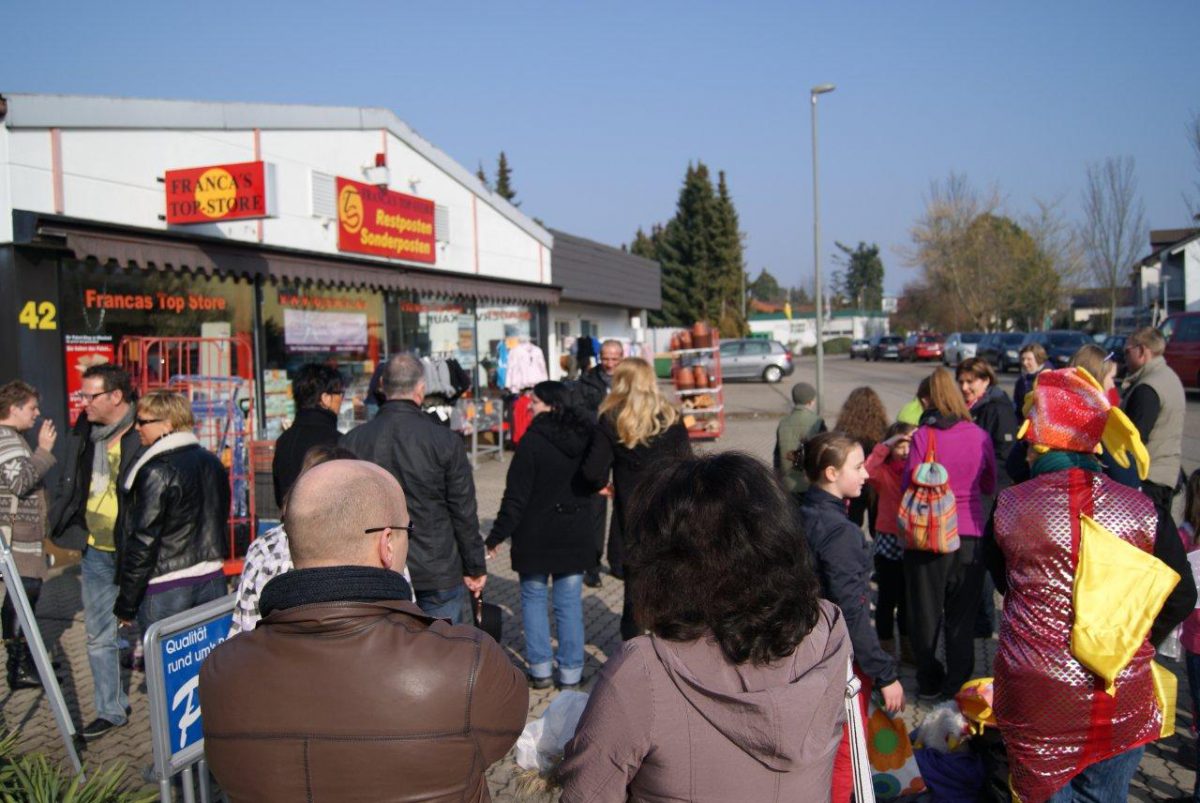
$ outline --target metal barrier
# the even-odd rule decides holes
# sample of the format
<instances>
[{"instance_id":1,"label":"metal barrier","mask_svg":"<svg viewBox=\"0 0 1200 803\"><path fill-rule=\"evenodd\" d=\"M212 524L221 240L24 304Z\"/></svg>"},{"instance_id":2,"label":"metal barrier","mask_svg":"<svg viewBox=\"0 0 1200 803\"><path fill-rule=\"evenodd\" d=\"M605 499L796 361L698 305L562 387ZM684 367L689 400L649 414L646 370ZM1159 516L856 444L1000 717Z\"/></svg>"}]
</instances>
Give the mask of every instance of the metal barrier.
<instances>
[{"instance_id":1,"label":"metal barrier","mask_svg":"<svg viewBox=\"0 0 1200 803\"><path fill-rule=\"evenodd\" d=\"M147 693L149 698L155 775L163 802L172 800L172 777L182 773L184 803L194 803L197 779L201 803L209 803L211 796L205 759L199 693L199 673L202 662L214 648L228 637L236 598L235 593L153 623L144 636ZM198 765L198 779L193 777L192 765Z\"/></svg>"}]
</instances>

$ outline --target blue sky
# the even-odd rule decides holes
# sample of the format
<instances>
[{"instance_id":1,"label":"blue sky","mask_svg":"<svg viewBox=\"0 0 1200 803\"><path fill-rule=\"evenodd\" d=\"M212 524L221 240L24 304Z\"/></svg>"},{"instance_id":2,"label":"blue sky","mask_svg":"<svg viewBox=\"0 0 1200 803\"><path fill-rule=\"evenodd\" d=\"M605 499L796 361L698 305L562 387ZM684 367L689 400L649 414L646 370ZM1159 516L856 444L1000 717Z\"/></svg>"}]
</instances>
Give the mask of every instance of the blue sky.
<instances>
[{"instance_id":1,"label":"blue sky","mask_svg":"<svg viewBox=\"0 0 1200 803\"><path fill-rule=\"evenodd\" d=\"M554 227L613 244L629 241L637 227L669 219L689 159L726 171L747 239L747 264L752 273L766 266L785 283L809 283L813 271L809 86L829 81L839 88L820 100L822 252L832 253L834 240L878 242L883 249L888 290L897 291L912 275L900 254L931 181L961 171L982 189L995 184L1015 218L1034 208L1034 199L1061 199L1068 216L1077 217L1086 164L1110 156L1133 156L1150 227L1171 228L1188 223L1182 196L1200 178L1183 132L1190 115L1200 110L1200 4L1194 0L1059 2L674 2L291 2L237 4L9 2L0 57L0 90L387 107L471 170L482 159L490 172L500 149L508 153L522 209Z\"/></svg>"}]
</instances>

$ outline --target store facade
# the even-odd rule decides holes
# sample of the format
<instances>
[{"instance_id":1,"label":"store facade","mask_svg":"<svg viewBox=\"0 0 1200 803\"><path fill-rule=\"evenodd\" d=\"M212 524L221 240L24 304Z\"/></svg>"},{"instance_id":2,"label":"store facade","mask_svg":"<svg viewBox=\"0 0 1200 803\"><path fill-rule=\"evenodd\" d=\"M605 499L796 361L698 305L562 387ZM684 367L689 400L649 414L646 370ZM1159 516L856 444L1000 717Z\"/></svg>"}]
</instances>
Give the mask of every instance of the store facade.
<instances>
[{"instance_id":1,"label":"store facade","mask_svg":"<svg viewBox=\"0 0 1200 803\"><path fill-rule=\"evenodd\" d=\"M547 343L549 310L561 294L552 281L552 235L480 183L474 176L385 110L135 100L89 97L14 95L0 100L0 304L6 348L0 350L0 377L21 377L40 388L45 412L58 420L73 415L69 400L83 367L126 349L133 340L204 342L187 370L231 373L245 380L260 439L273 439L291 420L290 377L306 362L336 363L351 384L347 424L366 415L367 385L380 361L399 351L455 360L472 375L478 393L488 394L501 342L512 336ZM250 361L220 354L220 341L246 346Z\"/></svg>"}]
</instances>

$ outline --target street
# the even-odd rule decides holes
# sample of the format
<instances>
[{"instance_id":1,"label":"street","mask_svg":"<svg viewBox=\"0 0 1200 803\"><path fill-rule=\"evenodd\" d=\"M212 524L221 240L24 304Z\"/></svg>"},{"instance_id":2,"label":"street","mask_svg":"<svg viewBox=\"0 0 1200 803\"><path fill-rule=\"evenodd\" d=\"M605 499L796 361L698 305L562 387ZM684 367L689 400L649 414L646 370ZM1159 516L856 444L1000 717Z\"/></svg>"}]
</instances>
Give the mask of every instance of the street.
<instances>
[{"instance_id":1,"label":"street","mask_svg":"<svg viewBox=\"0 0 1200 803\"><path fill-rule=\"evenodd\" d=\"M58 571L47 582L38 607L39 621L48 647L62 662L63 691L76 724L92 720L92 683L87 660L78 566ZM728 384L725 389L729 414L725 435L703 450L739 450L769 460L778 417L790 408L790 388L796 381L812 381L813 359L800 359L796 372L777 386L758 383ZM826 365L826 416L832 425L842 399L855 387L866 384L876 389L892 414L911 397L919 379L934 366L861 362L834 356ZM1131 800L1150 801L1191 790L1194 762L1192 737L1178 735L1149 746L1131 791ZM601 589L584 588L583 604L586 635L585 689L589 687L606 659L621 647L618 626L622 602L622 584L606 574ZM147 696L139 690L142 674L127 673L133 712L130 723L88 746L83 758L90 764L124 761L135 775L152 762ZM20 750L45 752L54 761L64 757L60 739L44 697L36 691L17 691L0 698L0 728L20 730ZM491 565L486 598L505 609L503 646L515 664L523 667L518 582L510 568L507 542ZM503 460L482 459L475 475L482 530L487 533L498 510L511 455ZM488 779L495 801L517 801L517 769L511 755L488 771ZM1189 427L1184 449L1188 469L1200 463L1200 400L1189 399ZM1182 662L1166 662L1180 675L1179 728L1185 735L1191 719L1188 689ZM910 699L909 724L914 726L929 709L915 703L915 681L910 668L901 677ZM996 641L977 641L977 675L989 674ZM529 713L532 718L543 713L556 691L531 691ZM1010 386L1014 377L1009 375L1003 384Z\"/></svg>"}]
</instances>

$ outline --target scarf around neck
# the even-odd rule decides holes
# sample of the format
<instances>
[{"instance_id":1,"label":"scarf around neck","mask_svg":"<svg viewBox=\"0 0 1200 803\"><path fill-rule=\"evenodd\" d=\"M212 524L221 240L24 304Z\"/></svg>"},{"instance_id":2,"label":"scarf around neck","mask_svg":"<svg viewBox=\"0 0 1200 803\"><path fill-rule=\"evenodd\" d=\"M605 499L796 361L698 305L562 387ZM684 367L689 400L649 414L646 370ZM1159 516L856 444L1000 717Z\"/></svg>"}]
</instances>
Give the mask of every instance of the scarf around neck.
<instances>
[{"instance_id":1,"label":"scarf around neck","mask_svg":"<svg viewBox=\"0 0 1200 803\"><path fill-rule=\"evenodd\" d=\"M90 485L92 495L101 495L106 492L110 481L110 465L107 453L107 443L116 433L125 431L133 422L136 412L134 405L128 405L125 415L117 421L103 426L92 425L88 436L90 441L95 447L93 451L92 478Z\"/></svg>"},{"instance_id":2,"label":"scarf around neck","mask_svg":"<svg viewBox=\"0 0 1200 803\"><path fill-rule=\"evenodd\" d=\"M1045 474L1065 470L1071 468L1080 468L1095 473L1101 473L1103 469L1101 464L1095 456L1079 452L1072 452L1055 450L1047 452L1038 458L1031 466L1031 476L1035 477Z\"/></svg>"},{"instance_id":3,"label":"scarf around neck","mask_svg":"<svg viewBox=\"0 0 1200 803\"><path fill-rule=\"evenodd\" d=\"M330 602L366 602L386 600L411 601L411 591L409 585L400 573L386 569L351 565L345 566L294 569L271 579L262 590L259 603L260 611L264 618L275 610L283 610L303 605Z\"/></svg>"}]
</instances>

